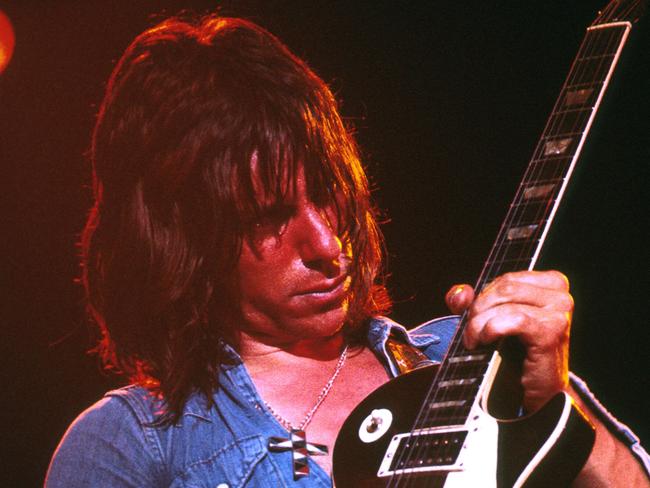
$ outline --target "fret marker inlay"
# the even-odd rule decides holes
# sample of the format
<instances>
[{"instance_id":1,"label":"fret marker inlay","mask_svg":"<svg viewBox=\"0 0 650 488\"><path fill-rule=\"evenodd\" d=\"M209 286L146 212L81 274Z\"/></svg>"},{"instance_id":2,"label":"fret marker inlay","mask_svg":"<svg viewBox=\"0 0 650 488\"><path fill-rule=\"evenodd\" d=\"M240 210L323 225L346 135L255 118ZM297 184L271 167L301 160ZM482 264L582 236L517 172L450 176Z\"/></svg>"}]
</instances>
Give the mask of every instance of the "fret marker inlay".
<instances>
[{"instance_id":1,"label":"fret marker inlay","mask_svg":"<svg viewBox=\"0 0 650 488\"><path fill-rule=\"evenodd\" d=\"M430 409L440 409L454 407L458 407L462 406L466 404L466 400L455 400L453 401L449 401L430 403L429 406Z\"/></svg>"},{"instance_id":2,"label":"fret marker inlay","mask_svg":"<svg viewBox=\"0 0 650 488\"><path fill-rule=\"evenodd\" d=\"M585 88L581 89L573 90L567 92L565 100L566 106L581 105L585 103L589 98L593 92L593 88Z\"/></svg>"},{"instance_id":3,"label":"fret marker inlay","mask_svg":"<svg viewBox=\"0 0 650 488\"><path fill-rule=\"evenodd\" d=\"M564 138L562 139L556 139L550 140L545 143L544 150L544 156L556 155L560 155L564 153L568 148L573 139L571 138Z\"/></svg>"},{"instance_id":4,"label":"fret marker inlay","mask_svg":"<svg viewBox=\"0 0 650 488\"><path fill-rule=\"evenodd\" d=\"M444 388L452 386L459 386L472 384L476 382L478 378L470 378L468 379L461 379L441 381L438 384L439 387Z\"/></svg>"},{"instance_id":5,"label":"fret marker inlay","mask_svg":"<svg viewBox=\"0 0 650 488\"><path fill-rule=\"evenodd\" d=\"M459 363L476 361L480 361L485 359L487 355L468 355L466 356L452 357L447 361L450 363Z\"/></svg>"},{"instance_id":6,"label":"fret marker inlay","mask_svg":"<svg viewBox=\"0 0 650 488\"><path fill-rule=\"evenodd\" d=\"M523 191L523 198L526 200L542 198L546 197L550 193L551 193L555 186L555 184L547 184L545 185L530 186Z\"/></svg>"},{"instance_id":7,"label":"fret marker inlay","mask_svg":"<svg viewBox=\"0 0 650 488\"><path fill-rule=\"evenodd\" d=\"M536 224L518 227L514 227L509 229L507 235L507 239L510 240L522 239L529 238L535 231L538 227L537 223Z\"/></svg>"}]
</instances>

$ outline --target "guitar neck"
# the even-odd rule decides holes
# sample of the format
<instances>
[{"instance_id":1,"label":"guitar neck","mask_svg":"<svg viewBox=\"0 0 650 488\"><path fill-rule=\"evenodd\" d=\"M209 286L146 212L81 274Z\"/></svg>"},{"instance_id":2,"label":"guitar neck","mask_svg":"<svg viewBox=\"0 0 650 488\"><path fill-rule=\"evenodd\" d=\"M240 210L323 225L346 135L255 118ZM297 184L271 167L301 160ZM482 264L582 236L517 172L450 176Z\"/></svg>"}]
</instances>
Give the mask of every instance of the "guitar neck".
<instances>
[{"instance_id":1,"label":"guitar neck","mask_svg":"<svg viewBox=\"0 0 650 488\"><path fill-rule=\"evenodd\" d=\"M595 24L589 27L526 170L475 287L477 293L498 276L507 272L533 269L552 222L590 130L632 25L629 21L613 21ZM499 359L492 345L468 352L461 343L466 320L464 315L416 423L416 428L464 423L475 398L489 387L499 365Z\"/></svg>"},{"instance_id":2,"label":"guitar neck","mask_svg":"<svg viewBox=\"0 0 650 488\"><path fill-rule=\"evenodd\" d=\"M479 291L497 276L505 272L532 269L536 262L546 236L583 147L631 27L630 22L618 22L593 26L588 30L530 161L476 286Z\"/></svg>"}]
</instances>

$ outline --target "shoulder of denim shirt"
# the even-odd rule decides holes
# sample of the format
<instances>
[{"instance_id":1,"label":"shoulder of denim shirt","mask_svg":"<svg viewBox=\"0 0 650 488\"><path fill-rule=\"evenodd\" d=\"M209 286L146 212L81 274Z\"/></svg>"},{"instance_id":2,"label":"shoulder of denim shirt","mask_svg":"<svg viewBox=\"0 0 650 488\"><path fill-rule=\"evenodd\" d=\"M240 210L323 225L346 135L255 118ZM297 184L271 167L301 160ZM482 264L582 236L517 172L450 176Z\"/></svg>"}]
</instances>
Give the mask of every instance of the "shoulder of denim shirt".
<instances>
[{"instance_id":1,"label":"shoulder of denim shirt","mask_svg":"<svg viewBox=\"0 0 650 488\"><path fill-rule=\"evenodd\" d=\"M142 435L143 428L133 410L128 404L115 398L104 397L79 415L68 428L54 454L46 475L45 484L47 488L94 486L108 486L119 480L131 480L133 486L149 486L144 480L156 480L153 487L161 480L162 473L157 452L153 450L146 436Z\"/></svg>"},{"instance_id":2,"label":"shoulder of denim shirt","mask_svg":"<svg viewBox=\"0 0 650 488\"><path fill-rule=\"evenodd\" d=\"M110 391L105 394L105 399L119 399L127 404L130 408L140 424L146 427L166 427L165 423L160 421L165 418L168 411L168 406L165 400L158 394L148 389L138 385L131 385ZM181 415L181 419L186 416L194 417L207 422L212 422L209 413L210 408L206 399L197 392L193 392L188 398L185 404Z\"/></svg>"}]
</instances>

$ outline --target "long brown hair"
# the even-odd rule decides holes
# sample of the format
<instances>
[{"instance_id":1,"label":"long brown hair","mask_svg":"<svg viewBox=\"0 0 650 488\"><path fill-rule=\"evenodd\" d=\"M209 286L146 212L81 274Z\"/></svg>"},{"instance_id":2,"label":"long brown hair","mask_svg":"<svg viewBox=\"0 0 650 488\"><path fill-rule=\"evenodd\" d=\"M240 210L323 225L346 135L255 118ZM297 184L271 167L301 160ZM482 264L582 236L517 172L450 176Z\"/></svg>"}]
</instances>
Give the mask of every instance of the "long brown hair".
<instances>
[{"instance_id":1,"label":"long brown hair","mask_svg":"<svg viewBox=\"0 0 650 488\"><path fill-rule=\"evenodd\" d=\"M164 395L172 418L178 418L189 395L198 390L209 400L217 384L223 342L232 342L236 318L233 273L251 216L260 211L252 184L251 158L257 154L258 172L265 193L281 200L285 191L282 175L295 175L299 164L304 168L308 191L315 202L335 202L343 217L345 238L354 255L349 316L345 331L354 339L369 317L385 311L390 302L381 281L382 241L355 141L339 117L336 101L325 83L275 37L252 22L213 15L194 19L171 18L141 34L129 46L110 77L93 136L91 151L95 201L82 236L82 280L87 292L89 312L102 333L98 349L106 366Z\"/></svg>"}]
</instances>

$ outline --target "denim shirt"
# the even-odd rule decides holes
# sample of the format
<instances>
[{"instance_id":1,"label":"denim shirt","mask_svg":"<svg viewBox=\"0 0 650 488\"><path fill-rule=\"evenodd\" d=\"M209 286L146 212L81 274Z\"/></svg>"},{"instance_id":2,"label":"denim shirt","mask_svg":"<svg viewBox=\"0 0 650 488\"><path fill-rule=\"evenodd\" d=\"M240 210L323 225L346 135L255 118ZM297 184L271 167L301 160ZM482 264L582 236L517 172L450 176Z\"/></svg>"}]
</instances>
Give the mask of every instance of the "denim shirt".
<instances>
[{"instance_id":1,"label":"denim shirt","mask_svg":"<svg viewBox=\"0 0 650 488\"><path fill-rule=\"evenodd\" d=\"M68 429L54 455L47 474L46 488L102 487L185 487L189 488L266 487L273 488L295 486L326 488L332 485L330 476L313 460L309 459L310 475L297 481L293 480L291 452L271 453L267 448L269 436L287 437L288 433L264 405L239 355L230 347L226 346L230 361L221 368L219 375L220 388L214 393L214 407L208 408L204 399L198 394L190 396L179 422L172 426L151 426L164 408L164 403L141 387L131 386L108 392L105 397L80 415ZM380 317L371 321L368 334L368 344L383 364L390 376L396 376L398 371L386 352L386 341L390 334L396 335L422 350L431 360L441 361L457 326L457 317L445 317L428 322L410 331L386 318ZM627 443L648 470L648 456L628 428L618 422L597 402L578 378L571 376L573 385L614 433Z\"/></svg>"}]
</instances>

